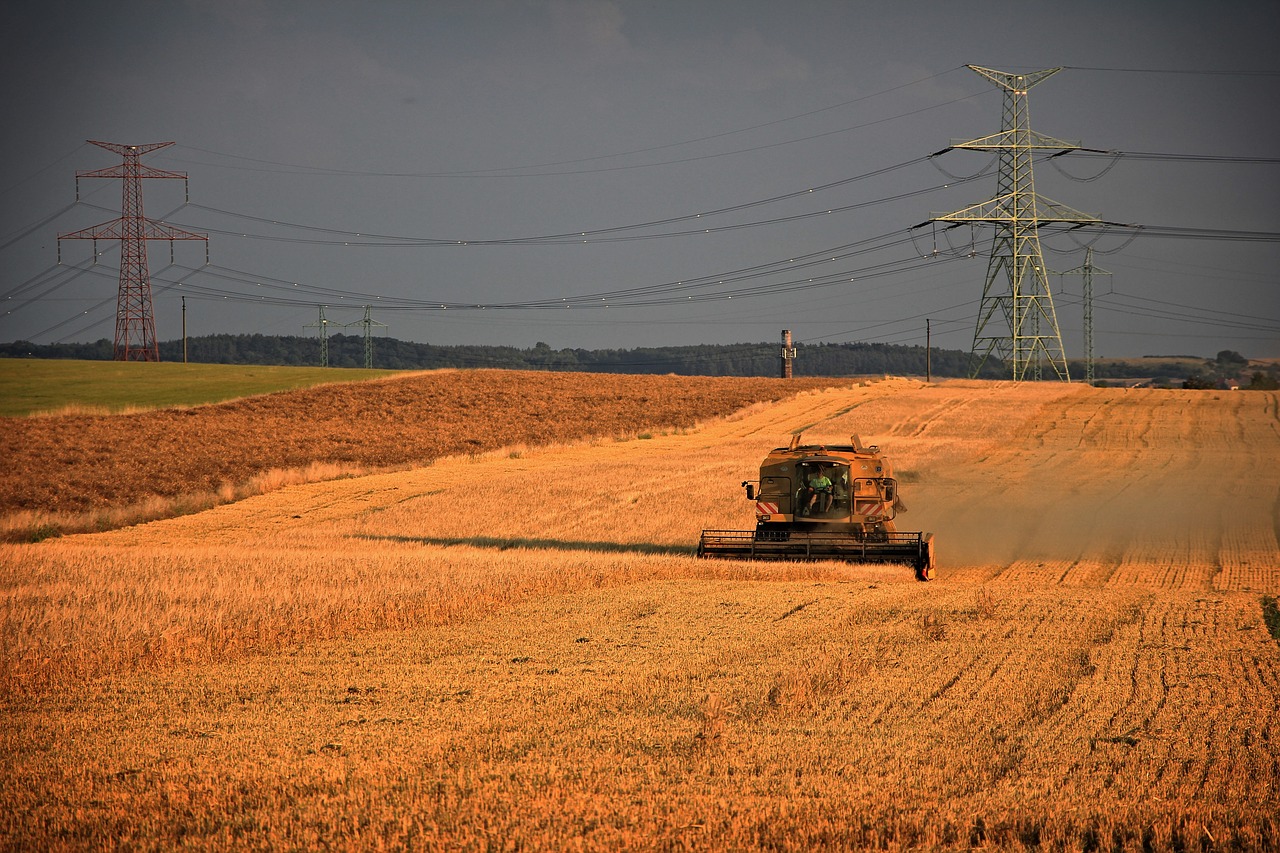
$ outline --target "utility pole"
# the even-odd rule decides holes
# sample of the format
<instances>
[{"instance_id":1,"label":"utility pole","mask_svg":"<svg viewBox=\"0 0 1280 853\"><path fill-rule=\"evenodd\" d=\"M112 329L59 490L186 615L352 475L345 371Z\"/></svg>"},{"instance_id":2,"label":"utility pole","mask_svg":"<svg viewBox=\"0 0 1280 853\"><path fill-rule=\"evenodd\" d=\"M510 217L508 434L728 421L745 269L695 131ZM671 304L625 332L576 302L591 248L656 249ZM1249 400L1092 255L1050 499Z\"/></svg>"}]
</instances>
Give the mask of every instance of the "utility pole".
<instances>
[{"instance_id":1,"label":"utility pole","mask_svg":"<svg viewBox=\"0 0 1280 853\"><path fill-rule=\"evenodd\" d=\"M1042 360L1047 360L1060 380L1070 379L1037 228L1044 223L1100 224L1100 219L1036 194L1031 160L1037 152L1063 153L1080 148L1079 144L1052 138L1031 130L1027 97L1028 90L1062 69L1053 68L1020 75L969 65L971 69L1004 91L1002 130L996 134L965 142L953 142L950 148L998 152L999 164L997 194L990 199L951 213L932 215L931 222L986 223L996 227L970 357L970 376L974 378L993 351L1010 366L1013 381L1039 377ZM997 282L1007 278L1007 289Z\"/></svg>"},{"instance_id":2,"label":"utility pole","mask_svg":"<svg viewBox=\"0 0 1280 853\"><path fill-rule=\"evenodd\" d=\"M328 340L328 321L325 316L325 305L318 305L318 319L316 323L312 324L308 324L303 328L317 328L320 342L320 367L329 367Z\"/></svg>"},{"instance_id":3,"label":"utility pole","mask_svg":"<svg viewBox=\"0 0 1280 853\"><path fill-rule=\"evenodd\" d=\"M931 319L927 318L926 321L926 381L931 384Z\"/></svg>"},{"instance_id":4,"label":"utility pole","mask_svg":"<svg viewBox=\"0 0 1280 853\"><path fill-rule=\"evenodd\" d=\"M183 363L187 365L188 361L187 328L186 321L186 298L183 294L181 298L182 312L182 329L183 351Z\"/></svg>"},{"instance_id":5,"label":"utility pole","mask_svg":"<svg viewBox=\"0 0 1280 853\"><path fill-rule=\"evenodd\" d=\"M1063 275L1078 273L1082 275L1083 287L1083 318L1086 383L1091 384L1095 381L1094 360L1093 313L1093 276L1095 272L1109 276L1113 273L1093 265L1093 247L1086 247L1085 260L1081 266L1064 272Z\"/></svg>"},{"instance_id":6,"label":"utility pole","mask_svg":"<svg viewBox=\"0 0 1280 853\"><path fill-rule=\"evenodd\" d=\"M123 183L121 217L92 227L58 235L58 255L61 262L61 240L66 239L89 239L94 241L94 257L97 257L97 239L120 240L121 252L114 354L115 360L159 361L158 342L156 338L146 244L147 240L170 240L171 253L173 240L200 240L205 242L206 259L208 263L208 237L171 226L146 218L143 212L142 178L188 179L186 173L163 170L141 165L141 155L175 144L170 142L141 145L127 145L87 140L92 144L121 155L124 161L118 166L76 173L77 187L76 198L79 202L79 179L84 178L121 178Z\"/></svg>"},{"instance_id":7,"label":"utility pole","mask_svg":"<svg viewBox=\"0 0 1280 853\"><path fill-rule=\"evenodd\" d=\"M797 357L797 349L792 345L791 330L782 330L782 337L781 362L781 379L791 379L793 375L792 361Z\"/></svg>"}]
</instances>

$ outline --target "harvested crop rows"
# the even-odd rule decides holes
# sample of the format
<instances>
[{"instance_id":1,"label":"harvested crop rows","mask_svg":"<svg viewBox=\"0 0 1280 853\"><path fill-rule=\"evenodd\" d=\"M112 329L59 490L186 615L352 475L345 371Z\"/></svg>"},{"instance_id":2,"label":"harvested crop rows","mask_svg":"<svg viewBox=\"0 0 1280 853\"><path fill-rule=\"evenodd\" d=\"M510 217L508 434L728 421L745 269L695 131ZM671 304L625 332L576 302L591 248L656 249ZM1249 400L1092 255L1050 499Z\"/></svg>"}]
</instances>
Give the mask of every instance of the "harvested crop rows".
<instances>
[{"instance_id":1,"label":"harvested crop rows","mask_svg":"<svg viewBox=\"0 0 1280 853\"><path fill-rule=\"evenodd\" d=\"M425 467L284 489L179 519L0 550L6 592L0 837L5 845L257 847L659 849L911 847L1276 849L1280 776L1280 564L1276 525L1277 394L1110 390L1074 386L893 380L808 393L669 435L459 456ZM765 451L802 427L810 439L879 443L897 465L909 509L898 526L935 532L941 549L937 581L919 585L905 567L701 562L689 556L700 528L747 526L752 513L739 488Z\"/></svg>"}]
</instances>

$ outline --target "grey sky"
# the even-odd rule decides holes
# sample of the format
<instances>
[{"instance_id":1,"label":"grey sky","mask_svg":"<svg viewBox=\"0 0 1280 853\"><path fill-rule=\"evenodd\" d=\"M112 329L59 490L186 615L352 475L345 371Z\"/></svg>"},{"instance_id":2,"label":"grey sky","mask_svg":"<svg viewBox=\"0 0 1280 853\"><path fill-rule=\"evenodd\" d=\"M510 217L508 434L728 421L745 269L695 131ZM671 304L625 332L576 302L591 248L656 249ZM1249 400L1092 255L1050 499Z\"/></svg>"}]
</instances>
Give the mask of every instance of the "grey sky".
<instances>
[{"instance_id":1,"label":"grey sky","mask_svg":"<svg viewBox=\"0 0 1280 853\"><path fill-rule=\"evenodd\" d=\"M0 12L4 128L0 180L0 340L91 340L113 336L118 248L103 242L99 266L75 275L91 259L91 243L65 240L58 269L56 236L118 216L120 182L85 179L75 206L75 172L117 165L120 158L84 142L177 143L143 162L190 174L190 205L177 181L145 182L146 214L210 236L210 268L196 244L149 244L159 339L180 336L180 294L187 294L189 333L305 334L322 302L333 323L356 323L366 303L389 335L408 340L591 348L774 340L785 327L800 341L921 343L930 316L936 345L968 350L986 267L980 249L989 233L908 228L995 194L995 174L957 183L924 158L951 143L1000 130L1001 94L964 64L1014 71L1065 67L1029 93L1033 128L1104 150L1239 158L1280 158L1280 6L1272 2L931 2L476 0L472 2L288 2L257 0L17 1ZM1097 239L1095 263L1114 275L1095 277L1095 350L1099 356L1238 352L1280 358L1278 243L1110 234ZM1072 155L1035 165L1039 193L1112 222L1220 231L1280 232L1280 165L1124 158L1095 180L1110 160ZM1052 276L1067 356L1081 356L1080 278ZM1051 270L1078 268L1084 252L1064 234L1044 239ZM952 175L969 176L989 165L987 155L952 151L935 161ZM601 230L582 242L534 238ZM560 307L509 308L533 300ZM804 265L828 250L835 260Z\"/></svg>"}]
</instances>

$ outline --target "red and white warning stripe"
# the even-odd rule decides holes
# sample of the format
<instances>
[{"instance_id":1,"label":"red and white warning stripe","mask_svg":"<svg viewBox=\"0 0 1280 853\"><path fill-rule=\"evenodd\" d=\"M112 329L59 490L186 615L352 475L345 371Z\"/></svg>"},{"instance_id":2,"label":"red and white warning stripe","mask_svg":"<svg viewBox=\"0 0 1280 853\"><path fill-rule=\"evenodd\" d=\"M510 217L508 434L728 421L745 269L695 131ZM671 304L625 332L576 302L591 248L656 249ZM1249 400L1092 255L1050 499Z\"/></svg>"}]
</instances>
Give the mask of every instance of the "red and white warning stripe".
<instances>
[{"instance_id":1,"label":"red and white warning stripe","mask_svg":"<svg viewBox=\"0 0 1280 853\"><path fill-rule=\"evenodd\" d=\"M756 510L758 518L765 519L771 517L779 512L779 506L777 503L762 501L757 501Z\"/></svg>"},{"instance_id":2,"label":"red and white warning stripe","mask_svg":"<svg viewBox=\"0 0 1280 853\"><path fill-rule=\"evenodd\" d=\"M878 499L873 500L855 500L855 514L870 519L880 516L883 512L884 502Z\"/></svg>"}]
</instances>

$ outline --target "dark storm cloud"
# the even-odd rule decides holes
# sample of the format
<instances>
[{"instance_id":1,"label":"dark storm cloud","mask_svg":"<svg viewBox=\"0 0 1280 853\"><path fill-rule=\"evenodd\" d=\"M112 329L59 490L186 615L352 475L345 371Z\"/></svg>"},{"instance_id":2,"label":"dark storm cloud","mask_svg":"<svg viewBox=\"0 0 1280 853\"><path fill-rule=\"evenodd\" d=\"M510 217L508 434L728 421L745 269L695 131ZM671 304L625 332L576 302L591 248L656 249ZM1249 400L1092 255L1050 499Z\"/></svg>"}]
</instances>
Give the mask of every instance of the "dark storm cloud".
<instances>
[{"instance_id":1,"label":"dark storm cloud","mask_svg":"<svg viewBox=\"0 0 1280 853\"><path fill-rule=\"evenodd\" d=\"M160 338L175 337L179 295L188 294L191 332L302 333L322 301L338 322L356 321L367 302L395 336L420 340L590 347L773 339L787 327L801 340L921 342L925 315L935 319L935 344L967 349L986 264L964 259L968 230L947 234L961 260L912 264L939 243L930 228L898 247L718 286L734 272L892 234L992 195L995 178L959 185L925 162L895 170L948 144L999 130L1001 96L964 64L1019 71L1068 66L1030 92L1032 124L1043 133L1105 149L1257 158L1275 156L1280 62L1271 46L1280 20L1275 4L1083 3L1053 7L1010 3L706 2L585 2L581 0L458 2L18 2L4 11L4 206L0 238L0 339L83 340L111 336L117 253L105 244L99 267L76 277L56 268L56 235L107 220L120 205L117 181L82 181L83 203L74 206L75 173L118 162L83 140L178 143L147 162L190 174L191 206L172 182L146 182L147 214L210 233L211 271L191 246L150 245ZM1099 354L1240 351L1280 357L1277 244L1141 237L1126 245L1118 234L1097 242L1115 292L1095 307ZM1106 161L1073 157L1036 166L1040 193L1108 220L1199 229L1280 232L1276 165L1127 159L1093 182ZM613 232L610 241L476 244L651 223L776 198L886 169L883 175L679 225ZM664 291L662 304L642 306L607 297L563 310L456 310L459 304L551 301L701 279L711 283ZM1066 277L1057 307L1069 355L1080 354L1079 282ZM1045 259L1052 270L1077 267L1082 256L1070 240L1055 238ZM472 245L367 245L355 234L465 241ZM981 155L953 152L937 161L955 175L984 167ZM67 265L88 263L88 244L63 244ZM879 264L901 264L897 274L867 277ZM616 240L673 231L687 236Z\"/></svg>"}]
</instances>

